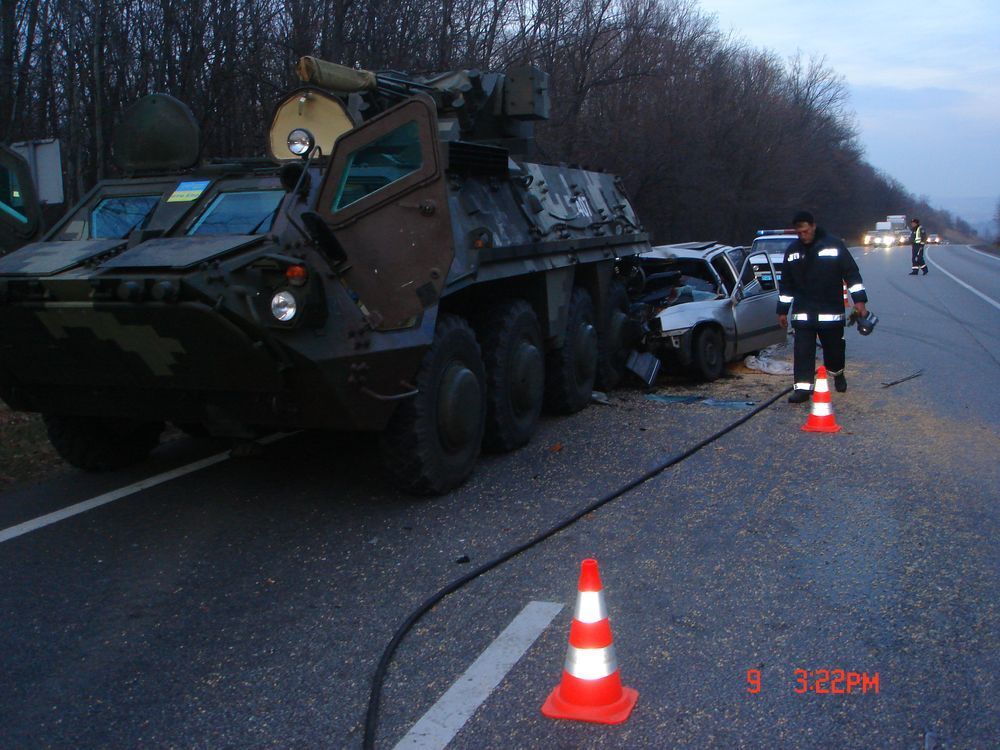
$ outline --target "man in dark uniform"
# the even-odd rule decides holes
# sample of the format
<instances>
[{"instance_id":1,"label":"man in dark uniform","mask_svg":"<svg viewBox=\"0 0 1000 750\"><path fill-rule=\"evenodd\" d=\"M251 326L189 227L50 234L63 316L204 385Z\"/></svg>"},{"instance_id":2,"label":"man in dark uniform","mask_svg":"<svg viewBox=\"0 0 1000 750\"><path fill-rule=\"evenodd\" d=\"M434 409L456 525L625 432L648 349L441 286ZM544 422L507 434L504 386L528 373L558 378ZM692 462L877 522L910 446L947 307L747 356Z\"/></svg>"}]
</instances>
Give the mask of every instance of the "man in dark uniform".
<instances>
[{"instance_id":1,"label":"man in dark uniform","mask_svg":"<svg viewBox=\"0 0 1000 750\"><path fill-rule=\"evenodd\" d=\"M924 248L926 240L926 234L924 229L917 218L913 218L910 223L912 232L911 237L912 248L911 253L912 266L910 275L917 275L921 269L925 275L929 272L924 259Z\"/></svg>"},{"instance_id":2,"label":"man in dark uniform","mask_svg":"<svg viewBox=\"0 0 1000 750\"><path fill-rule=\"evenodd\" d=\"M788 401L792 403L807 402L814 385L817 336L822 346L825 367L833 377L837 392L846 392L844 327L845 311L842 293L845 283L859 316L866 315L867 295L857 264L842 240L817 228L812 213L800 210L792 221L798 238L785 251L777 312L780 326L787 327L790 307L794 333L794 390Z\"/></svg>"}]
</instances>

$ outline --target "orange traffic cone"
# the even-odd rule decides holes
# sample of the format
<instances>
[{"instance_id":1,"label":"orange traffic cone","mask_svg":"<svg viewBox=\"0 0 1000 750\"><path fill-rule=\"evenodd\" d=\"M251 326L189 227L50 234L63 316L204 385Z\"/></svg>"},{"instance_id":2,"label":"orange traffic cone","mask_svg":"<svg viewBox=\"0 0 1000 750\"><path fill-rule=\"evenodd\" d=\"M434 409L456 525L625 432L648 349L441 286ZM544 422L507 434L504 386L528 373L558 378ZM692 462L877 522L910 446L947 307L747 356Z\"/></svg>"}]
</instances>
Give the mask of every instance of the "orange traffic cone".
<instances>
[{"instance_id":1,"label":"orange traffic cone","mask_svg":"<svg viewBox=\"0 0 1000 750\"><path fill-rule=\"evenodd\" d=\"M569 642L561 683L550 693L541 710L546 717L610 724L622 723L628 718L638 698L638 692L632 688L622 687L597 562L594 558L582 561L576 607L570 631Z\"/></svg>"},{"instance_id":2,"label":"orange traffic cone","mask_svg":"<svg viewBox=\"0 0 1000 750\"><path fill-rule=\"evenodd\" d=\"M805 431L822 432L838 432L842 427L836 423L832 407L826 368L821 365L817 371L810 412L807 422L800 428Z\"/></svg>"}]
</instances>

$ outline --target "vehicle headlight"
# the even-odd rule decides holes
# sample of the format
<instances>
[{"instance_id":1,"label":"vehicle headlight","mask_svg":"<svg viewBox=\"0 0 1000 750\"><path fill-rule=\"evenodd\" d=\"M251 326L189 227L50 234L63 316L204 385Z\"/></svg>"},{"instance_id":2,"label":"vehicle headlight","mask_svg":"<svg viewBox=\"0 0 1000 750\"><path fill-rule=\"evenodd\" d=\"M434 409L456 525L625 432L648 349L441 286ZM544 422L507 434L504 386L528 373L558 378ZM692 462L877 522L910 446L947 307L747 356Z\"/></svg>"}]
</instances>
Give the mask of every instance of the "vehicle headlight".
<instances>
[{"instance_id":1,"label":"vehicle headlight","mask_svg":"<svg viewBox=\"0 0 1000 750\"><path fill-rule=\"evenodd\" d=\"M278 321L287 322L293 319L297 313L297 302L294 295L288 291L280 291L273 295L271 302L271 313Z\"/></svg>"},{"instance_id":2,"label":"vehicle headlight","mask_svg":"<svg viewBox=\"0 0 1000 750\"><path fill-rule=\"evenodd\" d=\"M315 139L311 132L302 128L296 128L289 133L287 139L287 146L292 153L298 156L305 156L309 154L315 145Z\"/></svg>"}]
</instances>

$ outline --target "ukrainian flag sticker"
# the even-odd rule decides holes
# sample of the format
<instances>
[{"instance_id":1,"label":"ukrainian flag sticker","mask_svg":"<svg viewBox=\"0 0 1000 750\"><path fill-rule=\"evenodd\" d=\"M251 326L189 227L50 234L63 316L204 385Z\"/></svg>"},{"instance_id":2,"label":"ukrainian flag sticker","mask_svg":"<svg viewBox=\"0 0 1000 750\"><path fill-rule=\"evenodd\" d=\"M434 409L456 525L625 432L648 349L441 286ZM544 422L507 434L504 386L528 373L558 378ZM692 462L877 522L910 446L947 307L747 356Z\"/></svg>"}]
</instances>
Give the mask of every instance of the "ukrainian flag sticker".
<instances>
[{"instance_id":1,"label":"ukrainian flag sticker","mask_svg":"<svg viewBox=\"0 0 1000 750\"><path fill-rule=\"evenodd\" d=\"M209 185L211 181L188 181L186 182L181 182L167 200L167 202L190 202L196 200L205 190Z\"/></svg>"}]
</instances>

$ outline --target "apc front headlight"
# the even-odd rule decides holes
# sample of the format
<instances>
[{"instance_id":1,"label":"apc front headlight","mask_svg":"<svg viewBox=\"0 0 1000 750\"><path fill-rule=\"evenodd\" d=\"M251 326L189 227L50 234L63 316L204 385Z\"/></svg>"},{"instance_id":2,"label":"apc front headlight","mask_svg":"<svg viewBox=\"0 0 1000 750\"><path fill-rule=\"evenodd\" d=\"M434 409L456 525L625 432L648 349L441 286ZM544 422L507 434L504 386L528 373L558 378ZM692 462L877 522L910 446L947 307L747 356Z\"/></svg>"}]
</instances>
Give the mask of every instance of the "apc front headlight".
<instances>
[{"instance_id":1,"label":"apc front headlight","mask_svg":"<svg viewBox=\"0 0 1000 750\"><path fill-rule=\"evenodd\" d=\"M297 313L297 302L294 295L288 291L280 291L273 295L271 302L271 311L273 316L278 320L282 322L287 322L293 319Z\"/></svg>"},{"instance_id":2,"label":"apc front headlight","mask_svg":"<svg viewBox=\"0 0 1000 750\"><path fill-rule=\"evenodd\" d=\"M305 156L309 154L315 145L315 138L308 130L301 128L296 128L290 132L287 138L287 145L292 154L299 156Z\"/></svg>"}]
</instances>

